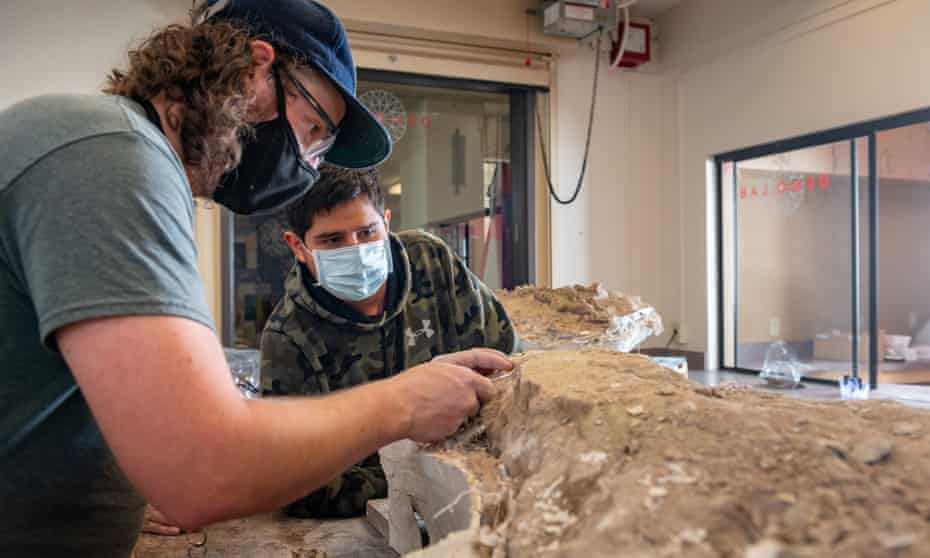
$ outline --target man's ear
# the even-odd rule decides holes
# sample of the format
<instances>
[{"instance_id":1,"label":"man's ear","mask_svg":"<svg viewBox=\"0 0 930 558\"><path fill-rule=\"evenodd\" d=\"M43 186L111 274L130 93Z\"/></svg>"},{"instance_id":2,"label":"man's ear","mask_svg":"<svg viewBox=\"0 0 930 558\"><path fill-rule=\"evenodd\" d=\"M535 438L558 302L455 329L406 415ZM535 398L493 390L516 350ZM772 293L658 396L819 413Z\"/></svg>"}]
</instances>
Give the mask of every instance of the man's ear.
<instances>
[{"instance_id":1,"label":"man's ear","mask_svg":"<svg viewBox=\"0 0 930 558\"><path fill-rule=\"evenodd\" d=\"M299 236L292 231L289 230L284 232L283 239L288 245L297 260L302 263L307 264L306 260L307 256L303 243Z\"/></svg>"},{"instance_id":2,"label":"man's ear","mask_svg":"<svg viewBox=\"0 0 930 558\"><path fill-rule=\"evenodd\" d=\"M180 134L184 111L182 103L170 103L165 110L165 123L169 129L176 133Z\"/></svg>"},{"instance_id":3,"label":"man's ear","mask_svg":"<svg viewBox=\"0 0 930 558\"><path fill-rule=\"evenodd\" d=\"M385 209L384 214L385 229L390 232L390 224L392 213L390 209Z\"/></svg>"},{"instance_id":4,"label":"man's ear","mask_svg":"<svg viewBox=\"0 0 930 558\"><path fill-rule=\"evenodd\" d=\"M243 78L243 87L247 93L254 97L255 101L253 108L254 113L252 116L260 120L272 119L277 110L275 85L273 79L273 68L276 58L276 53L274 47L266 41L260 40L254 40L250 43L252 52L253 66Z\"/></svg>"},{"instance_id":5,"label":"man's ear","mask_svg":"<svg viewBox=\"0 0 930 558\"><path fill-rule=\"evenodd\" d=\"M267 81L270 79L272 68L276 58L276 53L274 47L266 41L257 39L250 42L252 52L253 66L250 74L254 73L256 78L261 78Z\"/></svg>"}]
</instances>

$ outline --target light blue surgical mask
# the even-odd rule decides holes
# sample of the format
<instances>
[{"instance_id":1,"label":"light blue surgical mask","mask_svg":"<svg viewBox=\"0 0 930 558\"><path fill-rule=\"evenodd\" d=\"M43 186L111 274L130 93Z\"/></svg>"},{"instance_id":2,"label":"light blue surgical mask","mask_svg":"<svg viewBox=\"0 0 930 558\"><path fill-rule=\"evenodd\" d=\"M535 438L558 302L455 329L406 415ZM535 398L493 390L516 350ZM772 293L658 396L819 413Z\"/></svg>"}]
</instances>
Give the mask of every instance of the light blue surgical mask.
<instances>
[{"instance_id":1,"label":"light blue surgical mask","mask_svg":"<svg viewBox=\"0 0 930 558\"><path fill-rule=\"evenodd\" d=\"M313 250L311 253L316 266L317 283L334 296L343 300L358 302L371 297L379 290L393 270L393 259L391 255L390 240L385 239L342 248L326 250Z\"/></svg>"}]
</instances>

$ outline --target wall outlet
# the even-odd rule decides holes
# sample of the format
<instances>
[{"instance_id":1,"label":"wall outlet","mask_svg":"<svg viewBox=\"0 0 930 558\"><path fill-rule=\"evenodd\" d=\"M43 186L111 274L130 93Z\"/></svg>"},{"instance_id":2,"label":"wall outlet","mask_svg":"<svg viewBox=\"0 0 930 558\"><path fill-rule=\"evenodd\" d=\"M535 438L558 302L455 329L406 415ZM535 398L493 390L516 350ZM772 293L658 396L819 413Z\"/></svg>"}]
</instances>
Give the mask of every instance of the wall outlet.
<instances>
[{"instance_id":1,"label":"wall outlet","mask_svg":"<svg viewBox=\"0 0 930 558\"><path fill-rule=\"evenodd\" d=\"M908 329L912 332L916 329L917 325L917 316L916 312L911 311L908 315Z\"/></svg>"},{"instance_id":2,"label":"wall outlet","mask_svg":"<svg viewBox=\"0 0 930 558\"><path fill-rule=\"evenodd\" d=\"M771 318L769 324L769 333L772 338L778 338L781 336L781 332L780 319L778 318Z\"/></svg>"}]
</instances>

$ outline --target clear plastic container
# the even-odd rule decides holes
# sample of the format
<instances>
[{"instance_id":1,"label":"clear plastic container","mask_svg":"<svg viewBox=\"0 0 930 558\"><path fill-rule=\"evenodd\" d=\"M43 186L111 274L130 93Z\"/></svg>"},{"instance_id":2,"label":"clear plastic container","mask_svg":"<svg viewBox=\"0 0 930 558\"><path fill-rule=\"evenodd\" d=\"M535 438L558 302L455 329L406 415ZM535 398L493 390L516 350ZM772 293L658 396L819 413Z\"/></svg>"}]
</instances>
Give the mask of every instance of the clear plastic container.
<instances>
[{"instance_id":1,"label":"clear plastic container","mask_svg":"<svg viewBox=\"0 0 930 558\"><path fill-rule=\"evenodd\" d=\"M259 398L261 393L260 388L260 359L258 350L250 349L235 349L225 348L224 351L235 384L244 397L251 398Z\"/></svg>"},{"instance_id":2,"label":"clear plastic container","mask_svg":"<svg viewBox=\"0 0 930 558\"><path fill-rule=\"evenodd\" d=\"M785 341L780 340L771 344L767 350L763 367L759 377L767 382L770 386L785 389L791 389L800 385L802 377L800 363L796 354Z\"/></svg>"}]
</instances>

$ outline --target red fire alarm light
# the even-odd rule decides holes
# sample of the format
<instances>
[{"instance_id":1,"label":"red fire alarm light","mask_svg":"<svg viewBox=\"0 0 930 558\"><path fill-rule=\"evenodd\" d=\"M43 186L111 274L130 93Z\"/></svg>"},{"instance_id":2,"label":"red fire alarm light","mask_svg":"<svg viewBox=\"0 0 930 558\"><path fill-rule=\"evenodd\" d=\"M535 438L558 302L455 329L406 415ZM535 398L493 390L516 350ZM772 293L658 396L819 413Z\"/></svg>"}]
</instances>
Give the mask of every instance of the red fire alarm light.
<instances>
[{"instance_id":1,"label":"red fire alarm light","mask_svg":"<svg viewBox=\"0 0 930 558\"><path fill-rule=\"evenodd\" d=\"M650 61L651 57L651 26L647 24L630 22L629 27L629 37L627 40L622 58L618 66L630 68L635 67ZM615 61L622 41L625 27L623 22L618 23L618 40L612 44L611 59Z\"/></svg>"}]
</instances>

